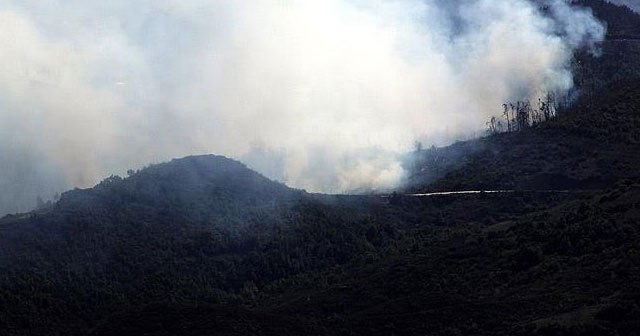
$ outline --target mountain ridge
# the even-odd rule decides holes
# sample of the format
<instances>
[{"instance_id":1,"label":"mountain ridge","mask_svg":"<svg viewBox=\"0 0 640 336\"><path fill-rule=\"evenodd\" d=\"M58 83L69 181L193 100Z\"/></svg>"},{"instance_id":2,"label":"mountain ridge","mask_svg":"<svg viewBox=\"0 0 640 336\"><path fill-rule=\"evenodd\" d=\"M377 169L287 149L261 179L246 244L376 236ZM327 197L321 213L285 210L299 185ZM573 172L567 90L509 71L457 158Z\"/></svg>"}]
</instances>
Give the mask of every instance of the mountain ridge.
<instances>
[{"instance_id":1,"label":"mountain ridge","mask_svg":"<svg viewBox=\"0 0 640 336\"><path fill-rule=\"evenodd\" d=\"M269 180L239 162L217 155L193 156L153 165L122 178L111 176L92 188L67 191L56 204L33 212L0 218L0 334L10 336L39 335L265 335L399 335L634 336L640 328L640 153L640 82L637 68L617 69L621 65L639 64L638 49L630 41L605 41L601 60L587 58L577 70L579 89L589 88L564 115L520 132L493 135L485 138L413 153L406 166L412 171L412 190L513 189L510 193L459 194L412 197L401 192L390 195L326 195L306 193ZM523 189L570 188L572 193L531 193Z\"/></svg>"}]
</instances>

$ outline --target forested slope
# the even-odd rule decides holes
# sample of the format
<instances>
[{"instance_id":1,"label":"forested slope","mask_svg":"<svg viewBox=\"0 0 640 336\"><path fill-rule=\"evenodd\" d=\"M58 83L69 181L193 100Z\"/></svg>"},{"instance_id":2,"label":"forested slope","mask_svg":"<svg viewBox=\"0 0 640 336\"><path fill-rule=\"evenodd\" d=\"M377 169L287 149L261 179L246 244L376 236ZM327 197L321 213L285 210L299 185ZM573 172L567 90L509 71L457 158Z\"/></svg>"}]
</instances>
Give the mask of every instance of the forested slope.
<instances>
[{"instance_id":1,"label":"forested slope","mask_svg":"<svg viewBox=\"0 0 640 336\"><path fill-rule=\"evenodd\" d=\"M636 178L639 164L638 133L639 120L638 103L640 99L640 16L629 9L598 0L580 0L573 3L591 8L596 16L607 25L607 38L599 47L600 53L595 55L585 50L576 56L573 65L576 86L575 99L572 105L561 111L556 119L519 132L499 134L480 139L461 142L442 148L431 147L408 156L405 165L410 172L407 190L418 191L494 189L597 189L623 178ZM501 106L495 106L498 120L502 118Z\"/></svg>"},{"instance_id":2,"label":"forested slope","mask_svg":"<svg viewBox=\"0 0 640 336\"><path fill-rule=\"evenodd\" d=\"M516 189L511 193L411 197L400 191L391 195L315 195L270 181L236 161L214 155L189 157L151 166L123 178L112 176L93 188L65 192L57 203L30 213L7 216L0 220L0 335L442 335L636 335L640 327L640 82L635 64L640 64L633 13L593 0L584 0L610 28L600 59L584 54L576 61L577 81L581 94L575 104L551 120L523 130L416 152L406 163L411 172L409 191Z\"/></svg>"},{"instance_id":3,"label":"forested slope","mask_svg":"<svg viewBox=\"0 0 640 336\"><path fill-rule=\"evenodd\" d=\"M532 190L597 189L608 186L621 179L637 179L640 175L640 80L619 84L614 90L601 92L592 100L584 100L574 106L567 112L550 121L519 132L505 133L453 145L447 148L432 149L417 153L417 161L411 162L413 171L412 182L416 191L513 189Z\"/></svg>"},{"instance_id":4,"label":"forested slope","mask_svg":"<svg viewBox=\"0 0 640 336\"><path fill-rule=\"evenodd\" d=\"M234 161L214 155L181 159L144 169L125 179L111 177L94 188L67 192L52 208L0 219L0 330L7 335L43 334L82 335L94 329L127 328L132 335L143 329L160 331L171 320L156 314L177 315L175 324L191 323L195 334L207 334L200 326L222 323L241 335L251 328L275 335L280 326L269 321L300 320L326 327L326 332L336 332L322 319L274 311L271 303L263 307L259 302L265 292L275 296L292 292L298 288L326 283L326 278L340 275L342 269L377 263L408 251L416 234L448 230L460 226L486 225L512 219L578 197L574 194L496 195L419 198L368 196L332 196L307 194L268 180ZM230 310L239 313L228 318L222 313ZM130 323L120 323L113 320L134 320Z\"/></svg>"}]
</instances>

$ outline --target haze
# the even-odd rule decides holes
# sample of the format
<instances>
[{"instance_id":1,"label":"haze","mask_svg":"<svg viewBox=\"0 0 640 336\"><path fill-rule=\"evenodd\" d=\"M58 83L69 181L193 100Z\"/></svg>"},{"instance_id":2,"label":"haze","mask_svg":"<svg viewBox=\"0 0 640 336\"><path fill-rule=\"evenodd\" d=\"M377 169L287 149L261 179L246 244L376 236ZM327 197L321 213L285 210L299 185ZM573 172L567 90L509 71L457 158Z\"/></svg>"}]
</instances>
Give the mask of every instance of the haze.
<instances>
[{"instance_id":1,"label":"haze","mask_svg":"<svg viewBox=\"0 0 640 336\"><path fill-rule=\"evenodd\" d=\"M493 0L447 1L442 0L206 1L191 0L173 1L130 0L96 1L6 1L0 3L0 188L0 213L29 210L39 195L46 199L70 187L87 187L112 174L125 174L126 170L190 154L215 153L237 158L269 177L306 190L332 193L390 189L402 182L404 172L398 156L412 148L414 141L441 144L480 133L488 116L500 113L500 105L507 100L532 99L547 92L568 92L573 86L570 63L573 52L584 47L595 51L606 30L587 10L575 7L562 0L544 2L550 8L545 16L538 5L525 0Z\"/></svg>"}]
</instances>

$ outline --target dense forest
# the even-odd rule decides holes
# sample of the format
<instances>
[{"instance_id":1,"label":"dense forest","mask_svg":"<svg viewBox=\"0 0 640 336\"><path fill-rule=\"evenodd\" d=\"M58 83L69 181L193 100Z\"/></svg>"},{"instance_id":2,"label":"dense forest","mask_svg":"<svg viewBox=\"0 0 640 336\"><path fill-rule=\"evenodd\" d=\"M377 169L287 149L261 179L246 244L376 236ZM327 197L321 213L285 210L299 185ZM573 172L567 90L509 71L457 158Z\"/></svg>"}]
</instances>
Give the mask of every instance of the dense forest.
<instances>
[{"instance_id":1,"label":"dense forest","mask_svg":"<svg viewBox=\"0 0 640 336\"><path fill-rule=\"evenodd\" d=\"M55 202L28 213L8 215L0 220L0 335L523 335L638 335L640 322L640 39L640 17L628 9L595 0L575 1L591 8L610 28L600 56L578 55L574 63L580 97L562 112L512 132L493 132L487 136L441 148L419 149L406 155L405 168L411 172L405 188L389 195L324 195L293 189L264 177L235 160L216 155L192 156L130 172L127 177L111 176L92 188L67 191ZM415 192L500 189L509 192L419 196Z\"/></svg>"}]
</instances>

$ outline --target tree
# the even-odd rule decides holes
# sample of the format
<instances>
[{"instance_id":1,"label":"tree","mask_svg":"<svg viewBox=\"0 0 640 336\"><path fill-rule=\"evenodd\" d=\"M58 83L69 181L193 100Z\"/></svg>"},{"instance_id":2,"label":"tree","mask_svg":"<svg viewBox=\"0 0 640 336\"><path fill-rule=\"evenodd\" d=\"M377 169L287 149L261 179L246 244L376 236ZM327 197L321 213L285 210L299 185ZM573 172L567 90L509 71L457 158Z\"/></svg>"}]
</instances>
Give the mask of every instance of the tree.
<instances>
[{"instance_id":1,"label":"tree","mask_svg":"<svg viewBox=\"0 0 640 336\"><path fill-rule=\"evenodd\" d=\"M491 117L491 118L487 123L487 133L490 135L501 133L503 127L501 122L495 117Z\"/></svg>"},{"instance_id":2,"label":"tree","mask_svg":"<svg viewBox=\"0 0 640 336\"><path fill-rule=\"evenodd\" d=\"M512 128L509 115L509 107L507 104L503 104L504 111L503 114L507 121L507 132L511 132L512 130Z\"/></svg>"},{"instance_id":3,"label":"tree","mask_svg":"<svg viewBox=\"0 0 640 336\"><path fill-rule=\"evenodd\" d=\"M36 209L41 209L45 208L45 202L43 200L41 196L37 196L36 203Z\"/></svg>"},{"instance_id":4,"label":"tree","mask_svg":"<svg viewBox=\"0 0 640 336\"><path fill-rule=\"evenodd\" d=\"M419 152L423 150L423 145L421 141L415 140L414 143L414 150L415 152Z\"/></svg>"}]
</instances>

